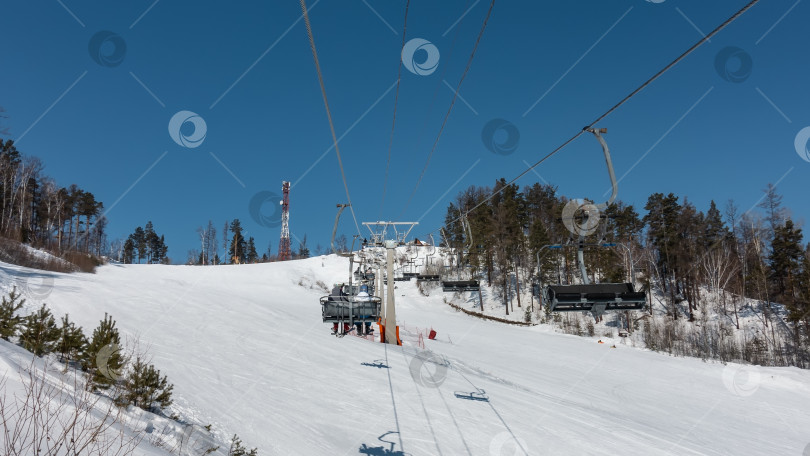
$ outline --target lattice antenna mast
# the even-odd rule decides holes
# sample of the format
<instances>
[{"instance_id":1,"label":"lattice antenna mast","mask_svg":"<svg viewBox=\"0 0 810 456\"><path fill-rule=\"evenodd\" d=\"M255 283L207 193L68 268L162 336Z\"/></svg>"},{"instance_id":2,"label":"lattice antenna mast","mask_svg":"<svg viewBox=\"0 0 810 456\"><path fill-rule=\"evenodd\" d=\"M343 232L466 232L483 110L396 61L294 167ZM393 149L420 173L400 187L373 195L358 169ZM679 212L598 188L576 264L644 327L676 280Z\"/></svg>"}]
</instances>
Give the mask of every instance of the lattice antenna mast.
<instances>
[{"instance_id":1,"label":"lattice antenna mast","mask_svg":"<svg viewBox=\"0 0 810 456\"><path fill-rule=\"evenodd\" d=\"M291 247L289 225L289 201L290 181L283 181L282 187L283 197L282 201L280 203L282 207L282 212L281 219L282 223L281 228L281 234L279 246L279 260L282 261L290 260L292 256Z\"/></svg>"}]
</instances>

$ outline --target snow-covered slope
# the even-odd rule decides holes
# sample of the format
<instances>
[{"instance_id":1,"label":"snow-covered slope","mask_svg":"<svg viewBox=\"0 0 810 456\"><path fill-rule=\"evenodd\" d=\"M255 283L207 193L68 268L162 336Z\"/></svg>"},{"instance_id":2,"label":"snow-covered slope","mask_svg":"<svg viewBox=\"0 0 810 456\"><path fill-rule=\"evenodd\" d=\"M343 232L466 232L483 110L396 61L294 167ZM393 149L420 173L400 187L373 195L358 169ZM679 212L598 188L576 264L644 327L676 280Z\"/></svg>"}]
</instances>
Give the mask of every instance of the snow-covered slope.
<instances>
[{"instance_id":1,"label":"snow-covered slope","mask_svg":"<svg viewBox=\"0 0 810 456\"><path fill-rule=\"evenodd\" d=\"M90 333L107 311L116 319L122 332L149 348L154 364L174 382L175 410L188 420L211 425L222 440L235 433L262 454L302 455L381 454L503 455L530 454L801 454L810 442L810 372L792 368L767 368L703 362L697 359L672 357L622 345L599 344L594 339L555 334L545 326L519 327L468 317L444 304L439 290L424 298L413 283L397 282L397 309L404 346L380 344L352 336L337 339L320 319L319 297L327 293L322 287L348 279L348 260L331 256L283 263L207 267L144 265L111 265L100 267L96 274L41 273L53 278L53 290L44 299L57 316L67 313ZM0 263L4 284L31 271ZM428 352L419 349L419 334L433 328L438 332L437 340L424 340Z\"/></svg>"}]
</instances>

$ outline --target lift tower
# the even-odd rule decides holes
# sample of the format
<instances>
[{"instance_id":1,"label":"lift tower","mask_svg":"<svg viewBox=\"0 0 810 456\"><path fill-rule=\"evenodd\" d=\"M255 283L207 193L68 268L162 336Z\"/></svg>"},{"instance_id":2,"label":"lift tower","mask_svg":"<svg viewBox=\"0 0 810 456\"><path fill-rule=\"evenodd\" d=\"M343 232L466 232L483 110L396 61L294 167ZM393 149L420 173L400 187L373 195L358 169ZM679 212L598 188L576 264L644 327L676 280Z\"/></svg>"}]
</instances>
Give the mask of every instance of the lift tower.
<instances>
[{"instance_id":1,"label":"lift tower","mask_svg":"<svg viewBox=\"0 0 810 456\"><path fill-rule=\"evenodd\" d=\"M290 260L292 256L289 227L289 200L290 182L284 180L282 186L283 198L280 203L282 207L282 212L281 219L282 223L281 228L281 234L279 246L279 260L282 261Z\"/></svg>"},{"instance_id":2,"label":"lift tower","mask_svg":"<svg viewBox=\"0 0 810 456\"><path fill-rule=\"evenodd\" d=\"M381 316L381 323L384 328L382 336L382 342L401 345L398 333L398 327L396 323L396 316L394 287L394 273L395 251L398 246L406 245L405 241L408 235L419 222L402 222L379 221L375 222L362 222L369 229L372 239L372 245L384 247L387 253L386 259L387 293L386 303ZM394 239L387 239L387 229L392 227Z\"/></svg>"}]
</instances>

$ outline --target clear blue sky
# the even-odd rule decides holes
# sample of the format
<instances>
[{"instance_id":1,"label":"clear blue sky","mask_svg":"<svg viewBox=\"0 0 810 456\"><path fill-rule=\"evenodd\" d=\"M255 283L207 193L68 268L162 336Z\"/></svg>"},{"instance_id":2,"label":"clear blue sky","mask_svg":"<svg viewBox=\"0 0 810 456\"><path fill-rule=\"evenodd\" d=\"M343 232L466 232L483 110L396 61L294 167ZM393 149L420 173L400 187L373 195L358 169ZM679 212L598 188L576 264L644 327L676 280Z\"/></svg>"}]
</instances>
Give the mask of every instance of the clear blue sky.
<instances>
[{"instance_id":1,"label":"clear blue sky","mask_svg":"<svg viewBox=\"0 0 810 456\"><path fill-rule=\"evenodd\" d=\"M291 180L291 231L295 237L308 236L310 248L328 243L337 204L346 201L334 150L313 166L332 142L298 1L246 2L176 1L83 2L63 1L4 1L3 62L0 72L0 105L8 112L3 124L24 154L39 156L59 185L77 184L96 195L110 211L109 238L123 237L149 219L166 238L173 261L184 262L188 250L199 246L195 230L212 219L220 232L224 221L239 217L262 253L270 243L277 252L280 227L263 227L250 217L250 199L261 190L279 193L282 180ZM438 67L426 76L403 70L386 205L379 212L401 43L405 1L375 0L310 0L312 23L336 128L341 148L355 210L360 221L383 219L421 220L417 236L439 227L448 202L469 185L492 185L498 177L511 178L586 125L748 1L652 1L634 0L558 2L498 1L457 102L413 202L401 213L424 165L457 84L490 1L411 1L406 39L426 39L440 51ZM677 193L705 210L712 198L722 205L732 197L744 212L757 203L767 182L779 182L778 189L799 223L810 215L807 193L810 165L795 151L794 138L810 121L808 29L809 2L764 1L603 122L621 181L619 197L640 209L651 192ZM609 186L600 150L594 138L584 136L536 170L566 197L600 199ZM172 115L185 109L203 118L208 132L199 147L186 148L174 142L167 129ZM517 149L507 156L491 153L482 142L483 126L496 117L510 121L521 134ZM731 78L722 78L715 65L718 54L730 45L742 49L751 64L732 56L724 67ZM341 222L341 232L351 235L354 230L348 211ZM518 182L521 186L541 180L532 172ZM94 61L89 48L102 43ZM191 135L193 128L185 123L181 133Z\"/></svg>"}]
</instances>

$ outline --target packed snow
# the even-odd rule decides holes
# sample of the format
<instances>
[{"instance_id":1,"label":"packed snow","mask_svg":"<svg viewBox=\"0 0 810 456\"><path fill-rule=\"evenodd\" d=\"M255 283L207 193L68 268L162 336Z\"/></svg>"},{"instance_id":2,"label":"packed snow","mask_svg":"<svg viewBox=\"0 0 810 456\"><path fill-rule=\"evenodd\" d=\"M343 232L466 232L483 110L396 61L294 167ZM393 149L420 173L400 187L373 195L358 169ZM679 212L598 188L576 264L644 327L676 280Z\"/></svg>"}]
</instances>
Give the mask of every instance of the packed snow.
<instances>
[{"instance_id":1,"label":"packed snow","mask_svg":"<svg viewBox=\"0 0 810 456\"><path fill-rule=\"evenodd\" d=\"M330 334L332 326L321 321L319 300L334 283L348 281L349 261L334 255L280 263L216 266L104 265L95 274L42 272L0 263L0 275L6 292L20 278L39 284L26 302L26 313L46 302L58 318L67 313L90 334L106 312L113 316L124 338L148 350L155 365L173 382L175 403L168 412L198 426L210 425L215 438L224 445L234 433L262 455L429 455L606 454L802 454L810 449L810 372L794 368L770 368L673 357L622 344L622 339L601 340L560 334L547 325L522 327L474 318L450 308L440 287L424 297L413 282L396 282L397 314L403 346L387 345L351 335L339 338ZM18 371L24 352L6 343L0 353L8 389L20 388ZM132 427L153 434L184 428L167 419L143 413ZM139 454L162 454L149 445L150 434L139 447ZM438 334L434 341L426 336L432 327Z\"/></svg>"}]
</instances>

